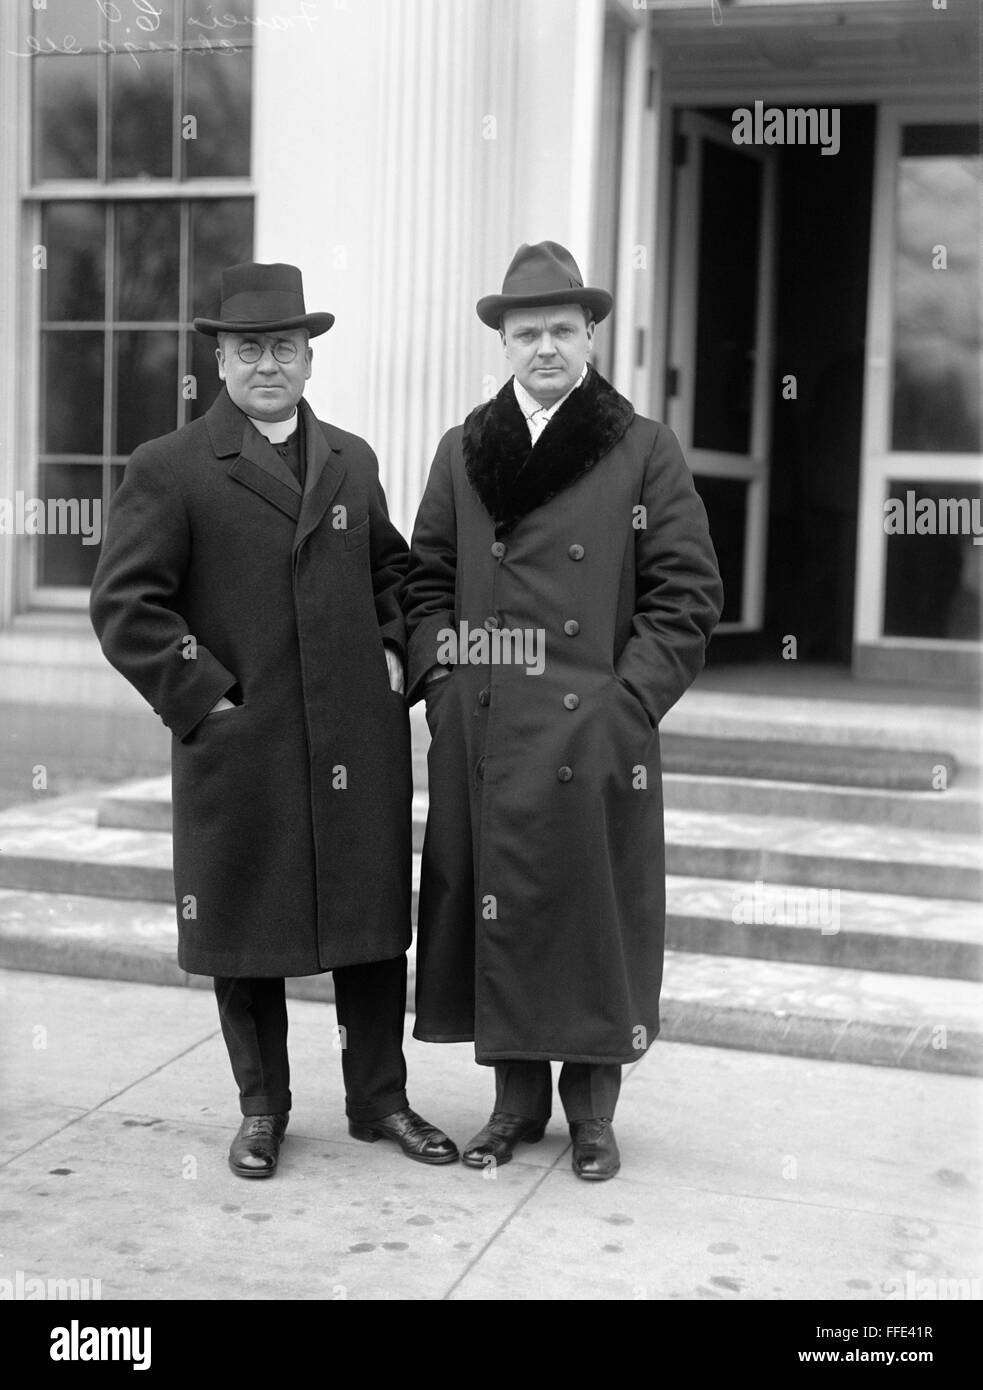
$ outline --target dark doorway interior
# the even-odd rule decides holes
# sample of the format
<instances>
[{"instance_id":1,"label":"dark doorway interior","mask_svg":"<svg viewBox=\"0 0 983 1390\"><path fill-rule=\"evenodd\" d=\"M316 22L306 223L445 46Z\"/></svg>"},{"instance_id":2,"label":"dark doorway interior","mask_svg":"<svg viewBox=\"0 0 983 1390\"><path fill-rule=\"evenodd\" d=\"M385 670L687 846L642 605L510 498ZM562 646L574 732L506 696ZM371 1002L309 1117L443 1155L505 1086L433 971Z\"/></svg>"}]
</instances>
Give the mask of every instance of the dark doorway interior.
<instances>
[{"instance_id":1,"label":"dark doorway interior","mask_svg":"<svg viewBox=\"0 0 983 1390\"><path fill-rule=\"evenodd\" d=\"M753 658L780 659L785 638L796 637L796 659L849 664L851 657L871 208L876 110L873 106L840 106L840 147L837 155L823 155L816 146L788 146L780 148L775 298L771 470L764 628L761 634L715 636L710 654L714 663ZM783 378L795 376L795 399L783 398ZM730 111L711 113L729 120Z\"/></svg>"},{"instance_id":2,"label":"dark doorway interior","mask_svg":"<svg viewBox=\"0 0 983 1390\"><path fill-rule=\"evenodd\" d=\"M840 150L835 156L824 156L814 147L785 147L781 158L776 296L775 377L765 621L767 646L777 653L786 635L796 636L797 659L849 663L851 657L860 461L870 228L876 110L871 106L840 107ZM797 400L783 400L782 379L796 376Z\"/></svg>"}]
</instances>

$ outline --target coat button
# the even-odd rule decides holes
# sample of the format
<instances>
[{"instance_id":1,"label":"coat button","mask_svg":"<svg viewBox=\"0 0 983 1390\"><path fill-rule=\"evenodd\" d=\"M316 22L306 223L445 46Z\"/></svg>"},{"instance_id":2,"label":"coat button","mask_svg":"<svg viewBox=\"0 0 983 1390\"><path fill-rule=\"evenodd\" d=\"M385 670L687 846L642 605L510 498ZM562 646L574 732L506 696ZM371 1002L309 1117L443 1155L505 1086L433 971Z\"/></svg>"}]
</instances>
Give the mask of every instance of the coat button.
<instances>
[{"instance_id":1,"label":"coat button","mask_svg":"<svg viewBox=\"0 0 983 1390\"><path fill-rule=\"evenodd\" d=\"M489 689L485 688L478 694L478 702L480 706L487 707L490 703L490 693Z\"/></svg>"},{"instance_id":2,"label":"coat button","mask_svg":"<svg viewBox=\"0 0 983 1390\"><path fill-rule=\"evenodd\" d=\"M565 622L563 630L567 636L576 636L580 630L580 626L577 620L570 619Z\"/></svg>"},{"instance_id":3,"label":"coat button","mask_svg":"<svg viewBox=\"0 0 983 1390\"><path fill-rule=\"evenodd\" d=\"M569 782L573 777L573 769L565 765L558 768L557 777L560 782L563 783Z\"/></svg>"},{"instance_id":4,"label":"coat button","mask_svg":"<svg viewBox=\"0 0 983 1390\"><path fill-rule=\"evenodd\" d=\"M484 627L489 631L496 630L499 626L499 619L494 616L489 616L484 621Z\"/></svg>"},{"instance_id":5,"label":"coat button","mask_svg":"<svg viewBox=\"0 0 983 1390\"><path fill-rule=\"evenodd\" d=\"M584 557L585 551L583 545L576 543L570 546L568 550L569 557L574 561L579 561Z\"/></svg>"},{"instance_id":6,"label":"coat button","mask_svg":"<svg viewBox=\"0 0 983 1390\"><path fill-rule=\"evenodd\" d=\"M506 545L500 541L495 541L491 547L491 553L495 558L500 559L506 554Z\"/></svg>"},{"instance_id":7,"label":"coat button","mask_svg":"<svg viewBox=\"0 0 983 1390\"><path fill-rule=\"evenodd\" d=\"M577 709L580 703L580 697L573 693L568 693L563 698L563 704L565 708L572 711Z\"/></svg>"}]
</instances>

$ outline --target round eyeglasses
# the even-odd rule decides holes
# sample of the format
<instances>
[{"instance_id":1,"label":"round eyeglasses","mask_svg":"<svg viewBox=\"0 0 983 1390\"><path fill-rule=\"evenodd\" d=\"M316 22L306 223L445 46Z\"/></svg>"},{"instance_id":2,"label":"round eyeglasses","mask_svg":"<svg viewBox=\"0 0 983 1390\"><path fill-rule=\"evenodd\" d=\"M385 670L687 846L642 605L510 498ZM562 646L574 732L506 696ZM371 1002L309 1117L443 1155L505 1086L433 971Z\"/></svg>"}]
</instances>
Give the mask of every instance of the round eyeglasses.
<instances>
[{"instance_id":1,"label":"round eyeglasses","mask_svg":"<svg viewBox=\"0 0 983 1390\"><path fill-rule=\"evenodd\" d=\"M264 348L259 342L248 340L239 344L237 348L237 355L243 363L254 364L260 361L264 352ZM279 340L273 345L271 350L274 358L278 363L285 364L292 362L296 358L298 351L297 345L289 340Z\"/></svg>"}]
</instances>

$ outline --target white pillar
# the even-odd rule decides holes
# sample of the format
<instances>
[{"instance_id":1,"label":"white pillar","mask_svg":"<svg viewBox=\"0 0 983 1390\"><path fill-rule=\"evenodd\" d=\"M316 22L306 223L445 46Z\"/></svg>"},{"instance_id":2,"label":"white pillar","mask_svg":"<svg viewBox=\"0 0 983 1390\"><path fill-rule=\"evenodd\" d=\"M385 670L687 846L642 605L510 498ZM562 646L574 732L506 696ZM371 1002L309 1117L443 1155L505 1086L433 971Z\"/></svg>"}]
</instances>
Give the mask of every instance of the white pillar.
<instances>
[{"instance_id":1,"label":"white pillar","mask_svg":"<svg viewBox=\"0 0 983 1390\"><path fill-rule=\"evenodd\" d=\"M651 386L655 360L661 356L654 319L654 289L658 256L657 237L665 234L657 219L659 136L662 95L661 56L646 27L638 26L629 36L626 58L620 200L614 384L645 414L651 407ZM638 366L639 333L644 346L642 364Z\"/></svg>"},{"instance_id":2,"label":"white pillar","mask_svg":"<svg viewBox=\"0 0 983 1390\"><path fill-rule=\"evenodd\" d=\"M376 450L393 515L405 532L410 527L440 435L479 401L496 345L473 313L478 295L497 287L513 244L515 126L514 95L518 0L378 0L372 4L322 5L308 30L256 28L254 176L257 192L257 259L294 261L303 268L308 308L334 311L337 325L315 345L315 367L307 398L322 417L365 436ZM260 0L256 17L273 21L278 0Z\"/></svg>"}]
</instances>

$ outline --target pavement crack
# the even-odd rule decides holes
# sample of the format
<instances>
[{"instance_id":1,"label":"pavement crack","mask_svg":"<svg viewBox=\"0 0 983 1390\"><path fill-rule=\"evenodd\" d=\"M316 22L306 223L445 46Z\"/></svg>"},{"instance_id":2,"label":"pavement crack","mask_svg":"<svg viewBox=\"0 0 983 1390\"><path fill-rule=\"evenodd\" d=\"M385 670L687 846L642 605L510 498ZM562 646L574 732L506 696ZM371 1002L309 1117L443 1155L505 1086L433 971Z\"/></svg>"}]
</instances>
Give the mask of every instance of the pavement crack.
<instances>
[{"instance_id":1,"label":"pavement crack","mask_svg":"<svg viewBox=\"0 0 983 1390\"><path fill-rule=\"evenodd\" d=\"M211 1041L220 1034L221 1029L214 1029L205 1036L190 1044L185 1048L169 1057L163 1062L125 1085L115 1092L103 1098L97 1105L89 1107L23 1149L9 1156L0 1163L0 1170L8 1166L70 1128L102 1110L108 1104L180 1060L189 1055L199 1047Z\"/></svg>"},{"instance_id":2,"label":"pavement crack","mask_svg":"<svg viewBox=\"0 0 983 1390\"><path fill-rule=\"evenodd\" d=\"M559 1162L569 1150L571 1146L568 1142L554 1160L543 1172L541 1177L533 1184L525 1195L491 1234L480 1249L465 1267L443 1295L441 1301L448 1301L494 1243L535 1195L546 1180L556 1169Z\"/></svg>"}]
</instances>

